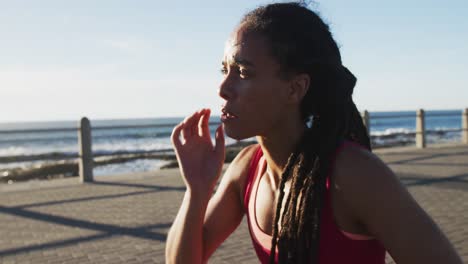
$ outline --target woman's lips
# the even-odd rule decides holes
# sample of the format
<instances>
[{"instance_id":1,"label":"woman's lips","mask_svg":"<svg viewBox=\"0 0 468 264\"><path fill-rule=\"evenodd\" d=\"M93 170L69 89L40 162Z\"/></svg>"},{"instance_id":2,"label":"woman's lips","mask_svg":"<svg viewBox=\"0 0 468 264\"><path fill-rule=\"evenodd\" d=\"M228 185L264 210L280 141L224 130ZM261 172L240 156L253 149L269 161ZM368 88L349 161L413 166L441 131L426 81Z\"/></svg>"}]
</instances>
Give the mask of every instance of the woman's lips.
<instances>
[{"instance_id":1,"label":"woman's lips","mask_svg":"<svg viewBox=\"0 0 468 264\"><path fill-rule=\"evenodd\" d=\"M221 121L224 122L233 120L238 118L237 116L223 108L222 110Z\"/></svg>"}]
</instances>

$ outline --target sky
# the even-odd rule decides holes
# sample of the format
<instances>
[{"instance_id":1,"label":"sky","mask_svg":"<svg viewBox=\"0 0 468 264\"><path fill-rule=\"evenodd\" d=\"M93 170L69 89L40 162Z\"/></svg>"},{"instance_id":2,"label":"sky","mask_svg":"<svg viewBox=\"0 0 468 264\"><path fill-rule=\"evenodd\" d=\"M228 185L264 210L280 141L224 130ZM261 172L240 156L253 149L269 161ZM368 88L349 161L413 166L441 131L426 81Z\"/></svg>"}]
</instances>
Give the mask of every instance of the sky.
<instances>
[{"instance_id":1,"label":"sky","mask_svg":"<svg viewBox=\"0 0 468 264\"><path fill-rule=\"evenodd\" d=\"M225 42L233 29L246 12L269 1L240 0L234 1L162 1L82 0L78 1L48 0L0 0L0 122L75 120L85 116L91 119L147 118L158 117L181 117L201 108L211 108L214 114L219 113L222 102L217 93L222 77L219 71ZM379 111L459 109L468 108L468 1L464 0L395 0L391 1L357 0L353 1L317 0L310 5L330 26L334 36L340 47L343 62L358 78L353 98L360 110Z\"/></svg>"}]
</instances>

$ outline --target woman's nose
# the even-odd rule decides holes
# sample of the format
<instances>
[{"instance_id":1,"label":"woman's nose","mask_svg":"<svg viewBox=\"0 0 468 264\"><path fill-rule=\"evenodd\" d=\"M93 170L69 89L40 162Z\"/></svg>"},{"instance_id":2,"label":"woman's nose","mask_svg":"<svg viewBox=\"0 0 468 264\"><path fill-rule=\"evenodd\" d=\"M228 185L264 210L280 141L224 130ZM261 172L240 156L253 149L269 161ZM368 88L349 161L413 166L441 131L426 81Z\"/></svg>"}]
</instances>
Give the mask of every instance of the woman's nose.
<instances>
[{"instance_id":1,"label":"woman's nose","mask_svg":"<svg viewBox=\"0 0 468 264\"><path fill-rule=\"evenodd\" d=\"M226 74L224 77L223 81L220 84L218 90L218 95L225 100L229 100L233 98L234 97L233 84L232 79L229 74Z\"/></svg>"}]
</instances>

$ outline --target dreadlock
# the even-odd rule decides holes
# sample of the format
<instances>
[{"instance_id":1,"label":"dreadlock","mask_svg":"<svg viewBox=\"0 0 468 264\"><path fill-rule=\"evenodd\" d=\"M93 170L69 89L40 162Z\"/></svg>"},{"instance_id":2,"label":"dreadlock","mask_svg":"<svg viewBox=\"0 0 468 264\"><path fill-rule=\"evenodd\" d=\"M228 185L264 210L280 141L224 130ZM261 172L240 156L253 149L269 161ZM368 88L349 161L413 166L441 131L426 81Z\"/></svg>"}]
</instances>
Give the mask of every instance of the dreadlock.
<instances>
[{"instance_id":1,"label":"dreadlock","mask_svg":"<svg viewBox=\"0 0 468 264\"><path fill-rule=\"evenodd\" d=\"M305 123L311 121L312 125L308 128L296 150L290 157L282 174L273 225L273 232L270 263L274 263L277 246L279 263L301 263L318 260L321 212L326 188L326 180L331 164L331 156L340 142L344 139L354 141L370 149L370 141L360 115L352 99L352 95L356 80L353 74L342 65L339 49L328 27L318 15L303 4L297 3L277 3L260 7L246 14L240 23L246 30L264 36L269 42L271 55L279 62L281 69L279 74L283 78L288 78L295 74L306 73L311 77L310 86L300 105L302 117ZM285 182L291 181L290 191L286 198L285 207L281 216L280 213L285 194Z\"/></svg>"}]
</instances>

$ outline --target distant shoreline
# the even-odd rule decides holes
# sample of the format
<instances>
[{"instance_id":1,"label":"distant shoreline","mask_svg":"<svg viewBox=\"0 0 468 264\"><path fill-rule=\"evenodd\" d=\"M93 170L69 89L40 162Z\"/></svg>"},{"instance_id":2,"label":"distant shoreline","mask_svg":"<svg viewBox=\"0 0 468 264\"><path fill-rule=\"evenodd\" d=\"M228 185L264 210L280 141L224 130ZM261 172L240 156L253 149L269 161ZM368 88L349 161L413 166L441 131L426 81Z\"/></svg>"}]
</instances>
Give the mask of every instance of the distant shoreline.
<instances>
[{"instance_id":1,"label":"distant shoreline","mask_svg":"<svg viewBox=\"0 0 468 264\"><path fill-rule=\"evenodd\" d=\"M17 182L21 182L31 180L50 180L59 178L78 177L78 161L77 157L72 159L59 159L57 160L40 162L36 165L25 168L18 168L0 169L0 184L5 184ZM177 168L178 164L174 153L163 152L165 153L148 153L112 155L102 155L94 158L94 164L95 168L100 166L123 163L135 160L144 159L154 159L166 161L160 168L162 170L169 168ZM226 157L225 162L228 163L232 161L241 149L248 145L255 144L255 141L250 141L244 142L240 141L238 143L226 146Z\"/></svg>"},{"instance_id":2,"label":"distant shoreline","mask_svg":"<svg viewBox=\"0 0 468 264\"><path fill-rule=\"evenodd\" d=\"M78 159L76 158L69 159L47 160L26 168L20 168L0 169L0 184L6 184L18 182L22 182L32 180L50 180L64 178L78 177ZM102 155L94 158L94 162L95 168L106 165L113 164L118 164L141 159L155 159L165 161L163 165L158 169L162 170L172 168L177 168L178 164L174 153L172 152L156 153L140 153L113 155ZM252 144L256 144L256 141L241 141L234 144L226 146L226 156L225 163L229 163L232 161L242 148ZM382 149L390 149L398 147L408 146L410 145L400 141L400 144L396 144L383 146L374 147L375 150Z\"/></svg>"},{"instance_id":3,"label":"distant shoreline","mask_svg":"<svg viewBox=\"0 0 468 264\"><path fill-rule=\"evenodd\" d=\"M25 155L0 156L0 184L32 180L46 180L60 178L76 177L78 174L78 154L70 152L53 152L49 153L44 153ZM148 160L161 161L161 165L156 162L150 162L151 166L159 169L174 168L178 167L177 161L172 149L159 149L161 150L141 151L116 151L107 153L100 151L95 152L94 163L95 175L99 172L103 175L108 175L117 174L120 169L106 170L107 165L115 167L144 160ZM397 147L411 146L415 144L415 133L406 131L398 131L389 134L371 135L371 142L374 150L385 149L391 149ZM454 143L453 139L459 139L456 137L446 137L451 131L440 130L427 132L428 144ZM239 141L227 146L226 157L226 162L230 162L242 148L257 141ZM138 167L121 171L125 173L128 172L138 171ZM148 167L144 167L142 171L147 171ZM7 164L2 169L2 164ZM106 174L102 174L104 170Z\"/></svg>"}]
</instances>

